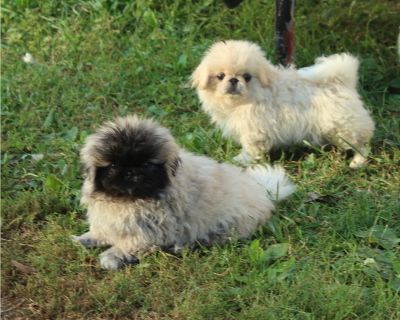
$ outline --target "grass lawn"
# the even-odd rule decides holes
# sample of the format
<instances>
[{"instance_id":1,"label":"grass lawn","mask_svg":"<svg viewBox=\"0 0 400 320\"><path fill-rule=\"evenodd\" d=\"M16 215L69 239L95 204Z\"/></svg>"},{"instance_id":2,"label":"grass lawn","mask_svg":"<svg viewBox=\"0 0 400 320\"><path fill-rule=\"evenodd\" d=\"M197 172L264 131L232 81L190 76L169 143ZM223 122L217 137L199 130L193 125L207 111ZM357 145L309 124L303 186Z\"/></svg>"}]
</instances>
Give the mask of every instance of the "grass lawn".
<instances>
[{"instance_id":1,"label":"grass lawn","mask_svg":"<svg viewBox=\"0 0 400 320\"><path fill-rule=\"evenodd\" d=\"M361 60L359 91L376 122L377 129L372 144L373 153L368 167L355 171L348 168L348 161L340 151L301 147L275 154L274 161L283 165L299 188L293 197L279 204L274 217L248 241L194 251L186 251L179 257L160 252L147 256L139 265L114 272L100 270L98 262L99 250L87 250L70 242L70 235L86 232L85 211L79 204L81 184L79 150L86 136L104 121L132 113L155 118L170 129L182 146L193 152L230 162L239 149L233 142L224 138L202 111L194 91L187 86L187 80L207 47L217 39L245 39L258 42L274 62L274 1L246 0L235 10L228 10L220 0L184 1L141 1L103 0L92 1L6 0L2 2L2 75L1 79L2 167L2 233L1 286L3 319L334 319L400 319L400 71L396 43L399 30L400 2L390 0L306 0L296 2L296 64L300 67L311 64L317 56L345 51L356 54ZM22 58L28 51L36 63L25 63ZM311 194L321 195L312 201Z\"/></svg>"}]
</instances>

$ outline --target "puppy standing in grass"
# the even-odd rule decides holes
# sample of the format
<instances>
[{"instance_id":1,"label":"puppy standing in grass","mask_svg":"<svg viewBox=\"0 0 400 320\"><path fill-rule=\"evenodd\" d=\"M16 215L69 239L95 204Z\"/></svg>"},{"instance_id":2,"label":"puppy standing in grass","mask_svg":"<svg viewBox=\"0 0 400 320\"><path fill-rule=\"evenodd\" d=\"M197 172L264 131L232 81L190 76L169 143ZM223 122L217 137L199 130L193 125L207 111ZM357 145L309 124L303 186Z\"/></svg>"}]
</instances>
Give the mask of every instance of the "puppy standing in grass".
<instances>
[{"instance_id":1,"label":"puppy standing in grass","mask_svg":"<svg viewBox=\"0 0 400 320\"><path fill-rule=\"evenodd\" d=\"M86 176L82 190L82 203L88 206L87 215L90 227L89 232L72 238L86 246L112 246L101 254L100 263L103 268L114 269L136 261L136 257L155 248L171 248L175 251L198 242L206 244L218 243L235 238L247 238L270 217L274 206L273 202L287 197L294 191L294 187L285 174L282 168L258 166L244 170L229 164L221 164L209 158L195 155L180 149L167 129L150 120L142 120L135 116L131 116L107 123L95 133L88 137L81 153L81 159L86 172Z\"/></svg>"},{"instance_id":2,"label":"puppy standing in grass","mask_svg":"<svg viewBox=\"0 0 400 320\"><path fill-rule=\"evenodd\" d=\"M223 131L225 135L231 137L241 144L242 152L234 159L244 165L260 158L272 148L298 143L306 140L315 144L330 142L346 150L353 149L355 153L350 165L353 169L365 163L369 148L369 142L374 132L374 123L359 97L356 89L358 65L357 59L348 54L338 54L317 59L316 64L310 67L297 70L280 68L272 65L265 57L261 49L256 44L245 41L228 40L215 43L208 51L199 65L193 73L191 78L192 86L196 88L204 110Z\"/></svg>"}]
</instances>

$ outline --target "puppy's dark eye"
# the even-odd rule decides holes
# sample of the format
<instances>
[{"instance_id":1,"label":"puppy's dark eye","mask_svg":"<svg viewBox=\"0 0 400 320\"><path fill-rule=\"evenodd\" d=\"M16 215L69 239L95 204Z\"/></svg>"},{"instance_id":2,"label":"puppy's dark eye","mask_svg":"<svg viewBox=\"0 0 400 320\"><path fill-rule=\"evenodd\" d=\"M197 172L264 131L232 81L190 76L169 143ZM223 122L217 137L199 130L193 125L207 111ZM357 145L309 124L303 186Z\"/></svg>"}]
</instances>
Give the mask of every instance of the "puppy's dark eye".
<instances>
[{"instance_id":1,"label":"puppy's dark eye","mask_svg":"<svg viewBox=\"0 0 400 320\"><path fill-rule=\"evenodd\" d=\"M109 166L110 169L116 169L117 165L115 163L111 163Z\"/></svg>"},{"instance_id":2,"label":"puppy's dark eye","mask_svg":"<svg viewBox=\"0 0 400 320\"><path fill-rule=\"evenodd\" d=\"M246 82L249 82L252 78L252 76L250 74L246 73L242 75L244 76L243 77Z\"/></svg>"},{"instance_id":3,"label":"puppy's dark eye","mask_svg":"<svg viewBox=\"0 0 400 320\"><path fill-rule=\"evenodd\" d=\"M145 162L142 164L142 168L146 169L147 170L154 170L158 165L151 162Z\"/></svg>"},{"instance_id":4,"label":"puppy's dark eye","mask_svg":"<svg viewBox=\"0 0 400 320\"><path fill-rule=\"evenodd\" d=\"M225 75L225 74L221 72L221 74L220 72L217 76L218 79L222 81L224 79Z\"/></svg>"}]
</instances>

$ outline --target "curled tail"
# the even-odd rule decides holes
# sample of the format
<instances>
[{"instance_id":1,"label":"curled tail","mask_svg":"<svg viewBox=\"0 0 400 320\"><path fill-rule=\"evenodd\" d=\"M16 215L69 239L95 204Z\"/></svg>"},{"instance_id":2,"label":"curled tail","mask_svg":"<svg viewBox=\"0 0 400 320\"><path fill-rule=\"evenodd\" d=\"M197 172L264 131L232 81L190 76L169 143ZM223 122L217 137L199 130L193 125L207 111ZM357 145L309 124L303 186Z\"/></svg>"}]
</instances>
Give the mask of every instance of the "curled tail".
<instances>
[{"instance_id":1,"label":"curled tail","mask_svg":"<svg viewBox=\"0 0 400 320\"><path fill-rule=\"evenodd\" d=\"M268 166L259 165L245 169L247 170L245 171L250 175L260 184L267 190L270 199L274 201L282 200L286 198L292 194L296 189L294 184L292 183L282 167L278 166Z\"/></svg>"},{"instance_id":2,"label":"curled tail","mask_svg":"<svg viewBox=\"0 0 400 320\"><path fill-rule=\"evenodd\" d=\"M347 86L354 88L356 87L358 79L358 72L359 62L357 58L349 54L345 53L336 54L325 57L320 57L316 59L315 64L309 67L298 69L298 73L303 77L311 81L321 82L325 82L333 80L337 80Z\"/></svg>"}]
</instances>

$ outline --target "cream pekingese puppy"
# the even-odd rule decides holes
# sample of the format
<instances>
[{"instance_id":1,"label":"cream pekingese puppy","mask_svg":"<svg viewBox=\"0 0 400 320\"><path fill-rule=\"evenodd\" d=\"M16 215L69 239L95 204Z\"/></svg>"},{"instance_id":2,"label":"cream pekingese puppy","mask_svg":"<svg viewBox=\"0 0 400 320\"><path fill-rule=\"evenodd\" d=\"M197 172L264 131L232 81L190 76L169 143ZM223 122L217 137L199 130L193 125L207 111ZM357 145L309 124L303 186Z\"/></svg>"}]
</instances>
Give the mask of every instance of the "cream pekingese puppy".
<instances>
[{"instance_id":1,"label":"cream pekingese puppy","mask_svg":"<svg viewBox=\"0 0 400 320\"><path fill-rule=\"evenodd\" d=\"M221 129L225 135L231 137L241 144L242 152L234 159L242 164L246 164L261 157L272 148L298 143L304 140L317 144L328 142L335 144L344 149L353 149L355 154L349 166L355 168L364 164L369 150L369 142L374 132L374 123L356 91L358 60L354 57L345 53L318 58L313 66L297 70L293 68L286 69L272 65L266 58L258 45L245 41L228 40L215 43L206 53L200 64L193 73L191 79L192 86L196 88L204 110Z\"/></svg>"},{"instance_id":2,"label":"cream pekingese puppy","mask_svg":"<svg viewBox=\"0 0 400 320\"><path fill-rule=\"evenodd\" d=\"M87 206L87 216L90 227L89 232L72 238L86 246L111 246L100 255L100 263L103 268L116 269L126 264L135 262L142 254L157 248L178 250L197 242L205 244L219 243L229 239L247 238L271 216L275 201L288 197L295 189L282 168L257 166L246 170L229 164L221 164L207 157L194 155L179 148L168 130L151 120L141 119L134 115L104 124L97 132L88 137L81 152L81 158L86 175L82 190L81 202Z\"/></svg>"}]
</instances>

